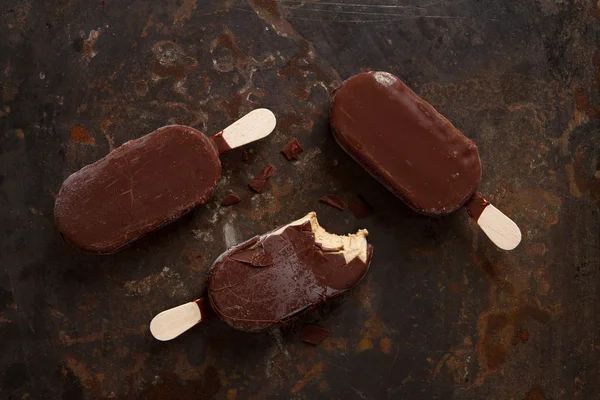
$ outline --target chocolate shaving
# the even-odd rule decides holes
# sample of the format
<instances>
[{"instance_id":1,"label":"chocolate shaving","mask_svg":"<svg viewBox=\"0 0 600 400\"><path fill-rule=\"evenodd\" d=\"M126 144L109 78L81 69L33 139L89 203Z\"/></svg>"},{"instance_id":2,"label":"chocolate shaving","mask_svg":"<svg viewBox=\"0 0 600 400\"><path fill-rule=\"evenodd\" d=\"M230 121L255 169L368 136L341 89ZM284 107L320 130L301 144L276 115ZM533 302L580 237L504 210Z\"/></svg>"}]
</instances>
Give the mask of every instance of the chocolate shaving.
<instances>
[{"instance_id":1,"label":"chocolate shaving","mask_svg":"<svg viewBox=\"0 0 600 400\"><path fill-rule=\"evenodd\" d=\"M220 132L210 137L210 139L215 147L219 154L221 154L227 151L231 150L231 147L223 137L223 131Z\"/></svg>"},{"instance_id":2,"label":"chocolate shaving","mask_svg":"<svg viewBox=\"0 0 600 400\"><path fill-rule=\"evenodd\" d=\"M250 188L251 188L258 193L261 193L264 188L268 179L275 173L275 168L272 164L268 164L257 174L249 184Z\"/></svg>"},{"instance_id":3,"label":"chocolate shaving","mask_svg":"<svg viewBox=\"0 0 600 400\"><path fill-rule=\"evenodd\" d=\"M222 200L221 205L224 206L229 206L237 204L241 201L241 198L237 195L233 193L230 193Z\"/></svg>"},{"instance_id":4,"label":"chocolate shaving","mask_svg":"<svg viewBox=\"0 0 600 400\"><path fill-rule=\"evenodd\" d=\"M230 259L248 264L257 267L264 267L269 266L273 264L273 259L270 255L266 253L262 245L258 245L256 249L251 249L238 252L231 256L230 255Z\"/></svg>"},{"instance_id":5,"label":"chocolate shaving","mask_svg":"<svg viewBox=\"0 0 600 400\"><path fill-rule=\"evenodd\" d=\"M300 143L297 138L294 138L286 144L282 149L281 151L286 157L289 161L296 160L298 159L298 154L302 152L304 150L303 149Z\"/></svg>"},{"instance_id":6,"label":"chocolate shaving","mask_svg":"<svg viewBox=\"0 0 600 400\"><path fill-rule=\"evenodd\" d=\"M329 194L324 196L319 199L320 201L333 207L342 210L342 211L347 207L345 202L338 196L334 194Z\"/></svg>"},{"instance_id":7,"label":"chocolate shaving","mask_svg":"<svg viewBox=\"0 0 600 400\"><path fill-rule=\"evenodd\" d=\"M357 196L350 205L349 207L357 219L362 219L367 217L372 214L373 210L371 206L360 196Z\"/></svg>"},{"instance_id":8,"label":"chocolate shaving","mask_svg":"<svg viewBox=\"0 0 600 400\"><path fill-rule=\"evenodd\" d=\"M306 343L316 346L320 344L330 333L330 331L318 325L310 324L305 324L302 329L301 334L301 340Z\"/></svg>"},{"instance_id":9,"label":"chocolate shaving","mask_svg":"<svg viewBox=\"0 0 600 400\"><path fill-rule=\"evenodd\" d=\"M485 209L490 203L477 193L475 193L464 205L468 212L471 217L476 221L477 221Z\"/></svg>"}]
</instances>

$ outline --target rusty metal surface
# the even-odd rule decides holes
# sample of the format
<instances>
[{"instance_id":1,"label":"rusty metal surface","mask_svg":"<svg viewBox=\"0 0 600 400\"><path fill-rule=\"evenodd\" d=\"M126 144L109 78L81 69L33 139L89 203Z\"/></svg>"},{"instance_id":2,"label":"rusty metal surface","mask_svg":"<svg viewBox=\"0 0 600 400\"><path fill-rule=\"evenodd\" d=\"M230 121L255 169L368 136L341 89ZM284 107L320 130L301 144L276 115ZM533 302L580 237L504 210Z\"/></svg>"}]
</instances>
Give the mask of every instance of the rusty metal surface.
<instances>
[{"instance_id":1,"label":"rusty metal surface","mask_svg":"<svg viewBox=\"0 0 600 400\"><path fill-rule=\"evenodd\" d=\"M598 320L600 168L598 164L600 7L593 1L516 0L500 1L390 1L334 2L275 0L226 1L4 0L0 7L0 399L276 399L549 399L598 398L600 363ZM168 123L185 123L212 135L252 108L270 107L280 119L274 135L249 147L247 162L238 149L222 156L223 179L208 205L112 256L84 255L62 241L53 224L53 199L67 175L107 154L110 149ZM519 223L525 236L519 249L505 253L494 248L462 211L440 220L417 216L360 168L334 143L327 124L329 92L345 78L370 68L394 72L478 144L483 164L482 193ZM347 295L277 330L261 334L238 333L217 320L206 321L169 344L152 340L147 327L153 314L203 295L208 266L227 246L301 216L314 209L325 227L339 234L367 227L376 250L367 278ZM335 192L348 202L360 193L372 206L375 213L361 220L318 202L319 196ZM299 341L299 327L307 320L331 329L331 336L316 348ZM278 169L262 194L251 194L246 183L268 162ZM294 136L306 148L297 162L288 162L278 150ZM242 203L226 209L218 204L230 189L242 197Z\"/></svg>"}]
</instances>

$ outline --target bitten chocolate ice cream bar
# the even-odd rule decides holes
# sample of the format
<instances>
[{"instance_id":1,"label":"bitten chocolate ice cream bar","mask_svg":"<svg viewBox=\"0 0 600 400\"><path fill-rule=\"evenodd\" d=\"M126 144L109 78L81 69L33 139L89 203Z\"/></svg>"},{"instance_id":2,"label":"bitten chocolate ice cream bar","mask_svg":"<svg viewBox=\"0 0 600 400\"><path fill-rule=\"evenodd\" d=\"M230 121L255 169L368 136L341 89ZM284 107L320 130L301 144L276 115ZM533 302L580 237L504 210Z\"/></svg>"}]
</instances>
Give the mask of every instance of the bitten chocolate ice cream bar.
<instances>
[{"instance_id":1,"label":"bitten chocolate ice cream bar","mask_svg":"<svg viewBox=\"0 0 600 400\"><path fill-rule=\"evenodd\" d=\"M213 263L208 284L208 298L213 309L220 318L235 329L251 332L259 331L292 318L332 297L340 294L358 284L367 272L372 256L372 248L367 242L367 230L360 230L354 234L343 236L329 233L319 225L315 213L311 212L304 217L266 234L254 237L226 251ZM151 331L158 340L170 340L201 321L204 315L196 300L157 314L150 324Z\"/></svg>"}]
</instances>

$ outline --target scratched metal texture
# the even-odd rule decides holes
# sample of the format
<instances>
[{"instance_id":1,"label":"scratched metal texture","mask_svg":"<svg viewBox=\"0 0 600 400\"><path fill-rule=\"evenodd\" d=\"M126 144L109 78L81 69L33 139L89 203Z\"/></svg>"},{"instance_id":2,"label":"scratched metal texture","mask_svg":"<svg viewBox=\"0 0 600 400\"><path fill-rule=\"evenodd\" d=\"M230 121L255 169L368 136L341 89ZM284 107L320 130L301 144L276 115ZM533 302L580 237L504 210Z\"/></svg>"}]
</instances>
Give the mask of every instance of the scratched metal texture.
<instances>
[{"instance_id":1,"label":"scratched metal texture","mask_svg":"<svg viewBox=\"0 0 600 400\"><path fill-rule=\"evenodd\" d=\"M599 264L600 176L599 163L600 5L590 0L310 1L283 0L217 1L191 0L2 0L0 10L0 399L559 399L600 398ZM109 257L83 254L62 241L53 223L53 203L62 181L70 174L107 154L111 149L166 124L183 122L212 135L255 107L270 107L278 117L278 129L267 139L247 147L247 161L238 149L222 156L223 177L211 201L193 213ZM478 144L484 169L480 192L519 223L524 242L513 252L503 252L493 247L463 211L437 220L417 215L380 185L334 143L327 120L330 92L346 77L371 69L390 71L400 77ZM217 319L208 320L170 343L153 341L147 326L156 312L203 296L209 265L228 246L296 218L314 209L325 227L339 234L367 227L375 252L369 274L357 288L297 321L270 332L250 334L235 331ZM348 203L359 194L371 204L375 213L362 220L318 202L320 196L335 192ZM328 339L316 348L301 343L298 329L308 320L332 330ZM278 169L262 194L251 193L246 184L268 162ZM288 162L278 150L294 136L305 146L298 162ZM229 190L241 196L243 202L228 209L218 206Z\"/></svg>"}]
</instances>

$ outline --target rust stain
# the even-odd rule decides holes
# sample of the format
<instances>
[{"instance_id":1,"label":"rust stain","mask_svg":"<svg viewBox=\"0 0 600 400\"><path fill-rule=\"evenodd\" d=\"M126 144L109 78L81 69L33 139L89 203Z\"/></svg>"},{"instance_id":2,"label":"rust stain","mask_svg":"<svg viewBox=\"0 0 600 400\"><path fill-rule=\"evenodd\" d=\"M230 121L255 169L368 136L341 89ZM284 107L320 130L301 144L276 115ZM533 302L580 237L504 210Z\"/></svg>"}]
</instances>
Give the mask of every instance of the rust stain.
<instances>
[{"instance_id":1,"label":"rust stain","mask_svg":"<svg viewBox=\"0 0 600 400\"><path fill-rule=\"evenodd\" d=\"M579 198L583 195L580 190L579 187L576 182L575 175L575 171L573 165L573 161L570 163L565 165L565 171L569 185L569 191L572 197Z\"/></svg>"},{"instance_id":2,"label":"rust stain","mask_svg":"<svg viewBox=\"0 0 600 400\"><path fill-rule=\"evenodd\" d=\"M291 389L291 393L296 393L300 391L306 387L309 383L316 379L321 379L324 369L324 363L325 362L321 361L314 365L312 369L305 374L303 378L296 383Z\"/></svg>"},{"instance_id":3,"label":"rust stain","mask_svg":"<svg viewBox=\"0 0 600 400\"><path fill-rule=\"evenodd\" d=\"M597 87L600 88L600 49L598 49L594 56L593 61L593 62L595 69L595 74ZM596 3L596 8L598 11L598 16L600 19L600 4Z\"/></svg>"},{"instance_id":4,"label":"rust stain","mask_svg":"<svg viewBox=\"0 0 600 400\"><path fill-rule=\"evenodd\" d=\"M169 30L169 28L163 24L164 23L158 22L154 23L154 15L150 15L150 16L140 35L143 38L147 37L149 34L148 30L153 26L155 30L158 34L162 31L163 34L168 34Z\"/></svg>"},{"instance_id":5,"label":"rust stain","mask_svg":"<svg viewBox=\"0 0 600 400\"><path fill-rule=\"evenodd\" d=\"M577 198L581 197L585 193L589 190L589 186L588 179L584 170L583 165L583 154L580 150L575 154L575 158L570 163L565 165L565 168L569 184L569 187L571 195Z\"/></svg>"},{"instance_id":6,"label":"rust stain","mask_svg":"<svg viewBox=\"0 0 600 400\"><path fill-rule=\"evenodd\" d=\"M75 344L90 343L100 341L103 339L103 332L96 332L85 336L73 338L69 336L66 332L62 331L59 334L59 338L62 344L66 346L71 346Z\"/></svg>"},{"instance_id":7,"label":"rust stain","mask_svg":"<svg viewBox=\"0 0 600 400\"><path fill-rule=\"evenodd\" d=\"M490 261L486 260L481 261L476 254L472 254L475 261L482 269L491 280L500 288L510 295L515 295L516 291L513 284L509 281L503 277L499 276L497 268Z\"/></svg>"},{"instance_id":8,"label":"rust stain","mask_svg":"<svg viewBox=\"0 0 600 400\"><path fill-rule=\"evenodd\" d=\"M362 328L361 332L363 339L375 339L380 338L383 334L384 327L382 322L374 315L372 315L365 321L363 329Z\"/></svg>"},{"instance_id":9,"label":"rust stain","mask_svg":"<svg viewBox=\"0 0 600 400\"><path fill-rule=\"evenodd\" d=\"M341 84L341 80L335 70L321 66L318 61L315 48L313 44L303 39L299 43L299 54L292 59L284 66L278 70L278 75L284 82L288 82L286 86L292 88L292 95L295 99L304 101L308 99L314 86L320 86L329 91L334 89Z\"/></svg>"},{"instance_id":10,"label":"rust stain","mask_svg":"<svg viewBox=\"0 0 600 400\"><path fill-rule=\"evenodd\" d=\"M148 29L153 26L154 22L153 21L153 14L151 14L147 22L142 31L140 36L143 38L147 37L148 35Z\"/></svg>"},{"instance_id":11,"label":"rust stain","mask_svg":"<svg viewBox=\"0 0 600 400\"><path fill-rule=\"evenodd\" d=\"M575 389L576 389L574 393L575 396L578 397L582 395L583 389L586 383L586 382L579 378L580 377L575 377L574 380Z\"/></svg>"},{"instance_id":12,"label":"rust stain","mask_svg":"<svg viewBox=\"0 0 600 400\"><path fill-rule=\"evenodd\" d=\"M347 340L344 338L327 338L321 343L321 347L327 352L332 352L335 350L339 350L344 353L347 352Z\"/></svg>"},{"instance_id":13,"label":"rust stain","mask_svg":"<svg viewBox=\"0 0 600 400\"><path fill-rule=\"evenodd\" d=\"M469 371L468 367L473 353L473 348L471 343L465 347L453 348L440 359L435 368L432 375L434 379L439 376L442 368L444 366L453 374L455 383L462 384L469 381Z\"/></svg>"},{"instance_id":14,"label":"rust stain","mask_svg":"<svg viewBox=\"0 0 600 400\"><path fill-rule=\"evenodd\" d=\"M104 374L98 374L94 373L91 369L85 362L76 360L71 358L67 358L66 363L66 367L70 369L79 379L82 386L92 391L93 397L97 398L101 397L102 389L102 382L104 378ZM67 371L63 367L63 374L66 375Z\"/></svg>"},{"instance_id":15,"label":"rust stain","mask_svg":"<svg viewBox=\"0 0 600 400\"><path fill-rule=\"evenodd\" d=\"M19 93L19 89L16 85L7 84L3 87L2 92L2 101L6 103L12 101L16 98Z\"/></svg>"},{"instance_id":16,"label":"rust stain","mask_svg":"<svg viewBox=\"0 0 600 400\"><path fill-rule=\"evenodd\" d=\"M390 339L387 337L385 337L380 340L380 347L381 351L385 354L391 354L392 347L392 343Z\"/></svg>"},{"instance_id":17,"label":"rust stain","mask_svg":"<svg viewBox=\"0 0 600 400\"><path fill-rule=\"evenodd\" d=\"M539 4L541 8L543 13L549 15L554 15L558 13L560 11L558 6L557 3L561 3L554 0L538 0L538 4Z\"/></svg>"},{"instance_id":18,"label":"rust stain","mask_svg":"<svg viewBox=\"0 0 600 400\"><path fill-rule=\"evenodd\" d=\"M373 348L373 344L371 340L364 338L360 340L356 346L356 350L355 348L356 353L361 353L365 351L370 350Z\"/></svg>"},{"instance_id":19,"label":"rust stain","mask_svg":"<svg viewBox=\"0 0 600 400\"><path fill-rule=\"evenodd\" d=\"M226 399L229 400L236 400L237 398L237 391L235 388L231 388L232 389L228 389L226 396Z\"/></svg>"},{"instance_id":20,"label":"rust stain","mask_svg":"<svg viewBox=\"0 0 600 400\"><path fill-rule=\"evenodd\" d=\"M15 131L15 135L20 139L24 139L25 135L23 130L21 129L16 129Z\"/></svg>"},{"instance_id":21,"label":"rust stain","mask_svg":"<svg viewBox=\"0 0 600 400\"><path fill-rule=\"evenodd\" d=\"M85 300L80 304L76 308L81 312L88 312L98 307L100 303L98 299L96 298L95 294L89 294L85 295Z\"/></svg>"},{"instance_id":22,"label":"rust stain","mask_svg":"<svg viewBox=\"0 0 600 400\"><path fill-rule=\"evenodd\" d=\"M540 386L535 386L526 394L524 400L548 400L544 394Z\"/></svg>"},{"instance_id":23,"label":"rust stain","mask_svg":"<svg viewBox=\"0 0 600 400\"><path fill-rule=\"evenodd\" d=\"M518 220L524 235L525 239L531 240L536 239L542 239L547 235L547 231L554 225L558 223L559 211L562 203L560 198L555 194L549 191L538 188L524 188L514 191L509 200L503 208L507 215L513 215Z\"/></svg>"},{"instance_id":24,"label":"rust stain","mask_svg":"<svg viewBox=\"0 0 600 400\"><path fill-rule=\"evenodd\" d=\"M528 330L522 329L524 330L520 330L518 334L518 338L522 341L520 342L526 343L529 339L529 334ZM512 343L515 344L517 343Z\"/></svg>"},{"instance_id":25,"label":"rust stain","mask_svg":"<svg viewBox=\"0 0 600 400\"><path fill-rule=\"evenodd\" d=\"M115 125L115 117L112 113L109 117L103 120L102 121L100 125L101 131L107 140L109 144L110 151L114 150L115 146L114 138L111 131L112 131L112 126Z\"/></svg>"},{"instance_id":26,"label":"rust stain","mask_svg":"<svg viewBox=\"0 0 600 400\"><path fill-rule=\"evenodd\" d=\"M251 59L243 52L237 43L233 33L229 28L225 26L222 32L218 37L211 41L210 48L210 54L215 55L219 46L223 47L225 49L230 53L232 61L239 74L247 78L249 73L248 68L247 68ZM231 70L228 66L221 66L216 68L222 72L227 72Z\"/></svg>"},{"instance_id":27,"label":"rust stain","mask_svg":"<svg viewBox=\"0 0 600 400\"><path fill-rule=\"evenodd\" d=\"M94 146L95 144L95 140L87 129L84 125L77 125L72 127L71 132L71 138L77 142L82 144Z\"/></svg>"},{"instance_id":28,"label":"rust stain","mask_svg":"<svg viewBox=\"0 0 600 400\"><path fill-rule=\"evenodd\" d=\"M590 101L589 96L587 89L583 88L576 89L574 94L575 102L576 109L581 112L585 113L591 118L595 117L598 111L593 107Z\"/></svg>"},{"instance_id":29,"label":"rust stain","mask_svg":"<svg viewBox=\"0 0 600 400\"><path fill-rule=\"evenodd\" d=\"M196 272L203 272L207 270L210 264L208 263L204 254L200 252L184 249L181 254L180 259L187 267Z\"/></svg>"},{"instance_id":30,"label":"rust stain","mask_svg":"<svg viewBox=\"0 0 600 400\"><path fill-rule=\"evenodd\" d=\"M9 106L5 106L1 109L0 110L0 118L2 118L8 116L10 114L11 110Z\"/></svg>"},{"instance_id":31,"label":"rust stain","mask_svg":"<svg viewBox=\"0 0 600 400\"><path fill-rule=\"evenodd\" d=\"M236 94L220 102L217 106L225 111L230 118L237 118L244 112L250 111L250 103L258 102L266 96L266 92L253 87L253 74L259 67L268 66L270 58L260 62L249 56L240 48L232 31L228 28L224 27L222 32L218 37L211 41L210 48L210 52L213 59L213 67L219 72L229 72L235 69L241 77L245 79L245 84L238 90Z\"/></svg>"},{"instance_id":32,"label":"rust stain","mask_svg":"<svg viewBox=\"0 0 600 400\"><path fill-rule=\"evenodd\" d=\"M449 289L451 293L456 294L460 293L460 288L459 284L455 282L451 282L448 286Z\"/></svg>"},{"instance_id":33,"label":"rust stain","mask_svg":"<svg viewBox=\"0 0 600 400\"><path fill-rule=\"evenodd\" d=\"M481 325L485 326L481 346L482 358L486 361L487 370L495 370L506 361L506 354L509 347L511 345L513 333L511 327L507 330L509 320L507 314L493 314L480 317Z\"/></svg>"},{"instance_id":34,"label":"rust stain","mask_svg":"<svg viewBox=\"0 0 600 400\"><path fill-rule=\"evenodd\" d=\"M582 112L575 108L573 116L569 121L565 130L559 138L553 141L559 146L560 154L563 156L569 156L569 140L571 135L576 128L588 122L589 121L589 117L586 113Z\"/></svg>"},{"instance_id":35,"label":"rust stain","mask_svg":"<svg viewBox=\"0 0 600 400\"><path fill-rule=\"evenodd\" d=\"M236 118L241 115L240 110L242 107L243 100L242 96L238 95L233 95L230 100L225 100L219 103L218 107L224 110L227 114L229 118Z\"/></svg>"},{"instance_id":36,"label":"rust stain","mask_svg":"<svg viewBox=\"0 0 600 400\"><path fill-rule=\"evenodd\" d=\"M175 89L178 89L177 82L183 81L187 75L187 70L197 67L197 62L194 58L187 56L185 52L181 46L171 41L159 41L151 48L155 59L152 78L156 80L171 78L175 79ZM181 92L181 88L179 88L178 92Z\"/></svg>"},{"instance_id":37,"label":"rust stain","mask_svg":"<svg viewBox=\"0 0 600 400\"><path fill-rule=\"evenodd\" d=\"M600 208L600 175L597 170L594 176L594 182L591 187L590 190L591 195L597 206Z\"/></svg>"},{"instance_id":38,"label":"rust stain","mask_svg":"<svg viewBox=\"0 0 600 400\"><path fill-rule=\"evenodd\" d=\"M319 391L322 393L326 393L330 391L330 387L327 381L325 380L321 380L318 385Z\"/></svg>"},{"instance_id":39,"label":"rust stain","mask_svg":"<svg viewBox=\"0 0 600 400\"><path fill-rule=\"evenodd\" d=\"M182 4L179 7L175 13L173 23L176 25L182 26L185 22L191 18L193 10L197 8L197 0L183 0Z\"/></svg>"},{"instance_id":40,"label":"rust stain","mask_svg":"<svg viewBox=\"0 0 600 400\"><path fill-rule=\"evenodd\" d=\"M494 260L487 250L476 251L472 255L475 263L480 266L493 283L489 288L491 305L488 311L480 314L478 325L478 341L475 347L480 372L474 384L479 385L490 375L501 369L510 357L512 347L530 342L532 333L523 326L526 321L534 321L540 324L546 324L551 318L550 312L544 309L532 293L531 278L535 279L537 295L547 295L550 289L545 275L547 270L542 258L547 248L542 242L547 236L547 231L558 222L558 214L561 204L560 199L552 193L541 189L523 189L513 192L505 208L509 214L517 217L525 236L529 238L525 251L541 264L538 269L516 264L512 258L503 258L502 261ZM512 195L517 203L513 203Z\"/></svg>"},{"instance_id":41,"label":"rust stain","mask_svg":"<svg viewBox=\"0 0 600 400\"><path fill-rule=\"evenodd\" d=\"M570 193L575 197L582 197L583 195L590 194L594 202L600 207L600 171L594 169L597 167L593 165L584 165L584 157L583 152L579 151L575 154L575 158L569 164L565 165L566 172L569 184Z\"/></svg>"},{"instance_id":42,"label":"rust stain","mask_svg":"<svg viewBox=\"0 0 600 400\"><path fill-rule=\"evenodd\" d=\"M205 398L214 398L221 388L218 372L214 366L210 365L205 367L201 378L182 382L176 374L170 371L163 371L159 373L156 380L137 393L119 398L119 400L139 399L150 400L177 399L197 399L200 393Z\"/></svg>"},{"instance_id":43,"label":"rust stain","mask_svg":"<svg viewBox=\"0 0 600 400\"><path fill-rule=\"evenodd\" d=\"M143 97L147 94L149 90L148 85L144 80L139 80L135 82L134 87L135 92L137 96L142 97Z\"/></svg>"},{"instance_id":44,"label":"rust stain","mask_svg":"<svg viewBox=\"0 0 600 400\"><path fill-rule=\"evenodd\" d=\"M494 313L484 313L480 316L479 323L479 336L478 351L481 364L486 366L487 373L494 372L506 362L509 349L520 342L524 343L528 341L530 337L529 332L520 328L523 322L527 319L531 319L543 324L546 324L550 319L550 313L536 305L522 301L518 301L516 306L508 313L504 312Z\"/></svg>"},{"instance_id":45,"label":"rust stain","mask_svg":"<svg viewBox=\"0 0 600 400\"><path fill-rule=\"evenodd\" d=\"M22 5L24 6L14 9L12 13L8 13L4 12L3 14L8 16L12 15L13 21L7 25L9 29L19 28L21 29L25 27L27 23L28 17L32 6L31 2L27 1Z\"/></svg>"}]
</instances>

